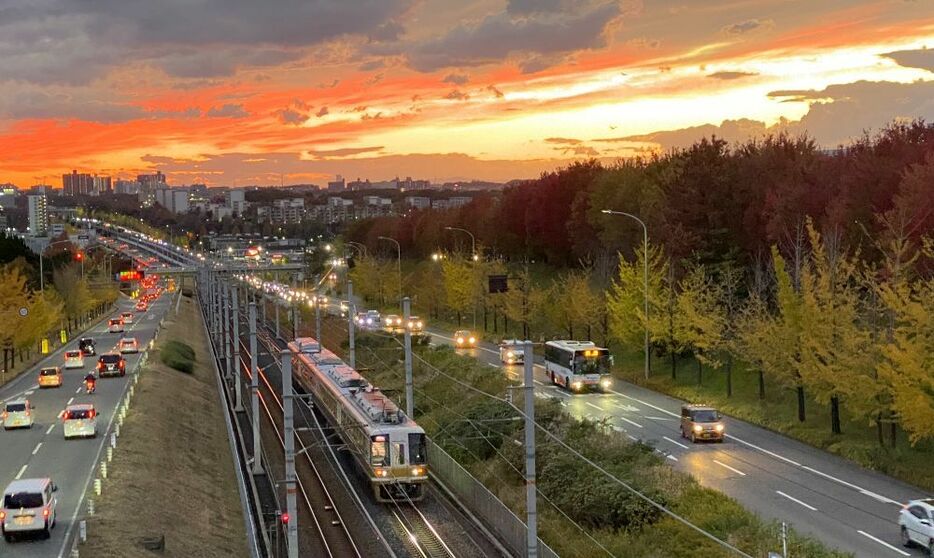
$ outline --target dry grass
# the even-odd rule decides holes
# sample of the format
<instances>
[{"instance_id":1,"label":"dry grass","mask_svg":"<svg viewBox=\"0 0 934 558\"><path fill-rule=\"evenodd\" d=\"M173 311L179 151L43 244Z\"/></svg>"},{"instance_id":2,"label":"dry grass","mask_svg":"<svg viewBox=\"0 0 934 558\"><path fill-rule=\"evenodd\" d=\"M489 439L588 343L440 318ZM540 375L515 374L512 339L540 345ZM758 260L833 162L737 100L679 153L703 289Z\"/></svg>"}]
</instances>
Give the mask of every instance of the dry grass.
<instances>
[{"instance_id":1,"label":"dry grass","mask_svg":"<svg viewBox=\"0 0 934 558\"><path fill-rule=\"evenodd\" d=\"M88 541L81 549L81 556L105 557L158 556L185 557L248 557L243 518L227 434L201 320L193 299L183 297L178 317L171 310L156 349L170 339L183 341L195 348L198 360L192 375L179 372L164 365L156 355L150 355L147 371L141 377L115 452L110 475L104 482L103 495L96 500L96 515L88 520ZM139 546L140 539L165 535L165 552L155 554Z\"/></svg>"}]
</instances>

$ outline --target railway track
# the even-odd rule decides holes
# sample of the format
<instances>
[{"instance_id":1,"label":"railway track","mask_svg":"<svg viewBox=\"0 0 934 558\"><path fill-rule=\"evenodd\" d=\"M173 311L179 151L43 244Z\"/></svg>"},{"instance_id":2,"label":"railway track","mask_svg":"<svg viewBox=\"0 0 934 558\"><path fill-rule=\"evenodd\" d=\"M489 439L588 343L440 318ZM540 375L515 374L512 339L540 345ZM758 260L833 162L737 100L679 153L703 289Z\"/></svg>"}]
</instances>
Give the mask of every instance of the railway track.
<instances>
[{"instance_id":1,"label":"railway track","mask_svg":"<svg viewBox=\"0 0 934 558\"><path fill-rule=\"evenodd\" d=\"M296 473L298 489L304 504L313 522L319 551L306 555L324 556L340 558L347 557L355 557L362 558L363 555L355 543L343 520L331 494L308 453L303 453L305 459L296 459ZM259 397L260 404L280 445L284 450L284 438L280 427L283 417L283 408L281 398L260 367L258 367L260 392ZM249 362L244 355L249 355L248 348L241 338L241 358L239 364L247 382L252 381ZM278 354L278 348L274 341L261 335L262 342L273 356ZM299 449L305 447L300 435L296 434ZM303 553L307 553L310 549L303 549Z\"/></svg>"},{"instance_id":2,"label":"railway track","mask_svg":"<svg viewBox=\"0 0 934 558\"><path fill-rule=\"evenodd\" d=\"M424 558L454 558L455 554L420 509L413 503L398 503L391 510L392 515L405 535L404 539L413 556Z\"/></svg>"}]
</instances>

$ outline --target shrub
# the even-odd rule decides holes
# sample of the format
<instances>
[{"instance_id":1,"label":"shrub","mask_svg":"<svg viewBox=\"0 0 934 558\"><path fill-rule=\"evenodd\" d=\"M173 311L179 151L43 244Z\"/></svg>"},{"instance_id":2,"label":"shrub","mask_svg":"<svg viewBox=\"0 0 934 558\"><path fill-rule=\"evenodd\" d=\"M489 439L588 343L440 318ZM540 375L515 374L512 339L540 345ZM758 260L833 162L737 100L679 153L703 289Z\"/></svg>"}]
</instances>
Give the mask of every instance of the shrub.
<instances>
[{"instance_id":1,"label":"shrub","mask_svg":"<svg viewBox=\"0 0 934 558\"><path fill-rule=\"evenodd\" d=\"M185 373L192 373L196 359L195 351L192 347L179 341L171 340L166 343L160 350L160 358L163 363L172 368Z\"/></svg>"}]
</instances>

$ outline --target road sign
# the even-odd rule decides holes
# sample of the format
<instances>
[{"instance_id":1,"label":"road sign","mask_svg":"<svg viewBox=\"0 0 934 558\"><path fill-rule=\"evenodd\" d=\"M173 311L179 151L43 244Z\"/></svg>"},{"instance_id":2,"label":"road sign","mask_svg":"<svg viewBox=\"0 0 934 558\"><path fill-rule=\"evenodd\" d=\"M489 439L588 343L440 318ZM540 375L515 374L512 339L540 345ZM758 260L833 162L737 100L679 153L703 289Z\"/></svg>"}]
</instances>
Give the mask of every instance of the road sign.
<instances>
[{"instance_id":1,"label":"road sign","mask_svg":"<svg viewBox=\"0 0 934 558\"><path fill-rule=\"evenodd\" d=\"M62 344L65 344L67 341L67 337L66 330L61 328L60 333L60 339Z\"/></svg>"},{"instance_id":2,"label":"road sign","mask_svg":"<svg viewBox=\"0 0 934 558\"><path fill-rule=\"evenodd\" d=\"M41 342L41 350L42 354L47 354L49 353L50 345L49 341L47 338L43 338Z\"/></svg>"},{"instance_id":3,"label":"road sign","mask_svg":"<svg viewBox=\"0 0 934 558\"><path fill-rule=\"evenodd\" d=\"M21 307L19 310L19 315L22 317L26 317L28 314L28 309L25 307Z\"/></svg>"},{"instance_id":4,"label":"road sign","mask_svg":"<svg viewBox=\"0 0 934 558\"><path fill-rule=\"evenodd\" d=\"M123 282L138 281L144 278L144 271L140 270L128 270L126 271L121 271L117 274L116 279Z\"/></svg>"}]
</instances>

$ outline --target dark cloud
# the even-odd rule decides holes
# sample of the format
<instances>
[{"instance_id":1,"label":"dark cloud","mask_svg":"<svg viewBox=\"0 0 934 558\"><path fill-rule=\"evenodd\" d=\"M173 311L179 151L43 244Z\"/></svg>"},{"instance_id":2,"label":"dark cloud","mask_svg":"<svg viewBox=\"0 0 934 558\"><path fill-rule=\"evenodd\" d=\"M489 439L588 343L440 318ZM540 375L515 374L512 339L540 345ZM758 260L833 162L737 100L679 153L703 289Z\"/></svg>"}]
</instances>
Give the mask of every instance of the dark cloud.
<instances>
[{"instance_id":1,"label":"dark cloud","mask_svg":"<svg viewBox=\"0 0 934 558\"><path fill-rule=\"evenodd\" d=\"M467 84L470 80L469 75L463 74L452 73L445 76L442 80L443 83L449 83L455 85L463 85Z\"/></svg>"},{"instance_id":2,"label":"dark cloud","mask_svg":"<svg viewBox=\"0 0 934 558\"><path fill-rule=\"evenodd\" d=\"M359 66L358 70L366 72L377 70L385 67L385 63L383 59L376 59L364 63Z\"/></svg>"},{"instance_id":3,"label":"dark cloud","mask_svg":"<svg viewBox=\"0 0 934 558\"><path fill-rule=\"evenodd\" d=\"M147 117L148 113L138 106L119 102L107 95L101 95L88 88L70 88L66 91L55 88L42 87L26 84L14 84L5 88L4 94L0 96L0 121L8 119L69 119L76 118L88 121L104 123L122 122Z\"/></svg>"},{"instance_id":4,"label":"dark cloud","mask_svg":"<svg viewBox=\"0 0 934 558\"><path fill-rule=\"evenodd\" d=\"M185 78L208 78L232 76L240 67L252 67L275 66L285 62L294 60L301 56L301 52L296 50L262 49L258 50L238 49L207 49L197 50L193 49L166 55L152 60L153 64L162 69L171 76Z\"/></svg>"},{"instance_id":5,"label":"dark cloud","mask_svg":"<svg viewBox=\"0 0 934 558\"><path fill-rule=\"evenodd\" d=\"M367 86L372 86L377 84L384 79L384 73L377 73L366 80L364 83Z\"/></svg>"},{"instance_id":6,"label":"dark cloud","mask_svg":"<svg viewBox=\"0 0 934 558\"><path fill-rule=\"evenodd\" d=\"M519 64L520 71L524 74L530 74L539 72L559 64L564 60L564 56L558 55L551 55L545 56L535 55L521 61Z\"/></svg>"},{"instance_id":7,"label":"dark cloud","mask_svg":"<svg viewBox=\"0 0 934 558\"><path fill-rule=\"evenodd\" d=\"M708 75L707 77L709 78L721 80L733 80L760 75L754 72L732 71L720 71Z\"/></svg>"},{"instance_id":8,"label":"dark cloud","mask_svg":"<svg viewBox=\"0 0 934 558\"><path fill-rule=\"evenodd\" d=\"M445 99L450 100L464 101L469 99L469 95L457 89L450 92L444 96Z\"/></svg>"},{"instance_id":9,"label":"dark cloud","mask_svg":"<svg viewBox=\"0 0 934 558\"><path fill-rule=\"evenodd\" d=\"M275 114L281 123L291 125L300 125L305 123L309 119L308 115L292 109L293 108L288 108L284 109L281 109L275 112Z\"/></svg>"},{"instance_id":10,"label":"dark cloud","mask_svg":"<svg viewBox=\"0 0 934 558\"><path fill-rule=\"evenodd\" d=\"M392 41L398 40L405 30L401 24L396 21L390 21L380 25L370 32L369 35L370 40L379 42Z\"/></svg>"},{"instance_id":11,"label":"dark cloud","mask_svg":"<svg viewBox=\"0 0 934 558\"><path fill-rule=\"evenodd\" d=\"M329 114L329 110L327 106L324 106L316 112L315 116L319 118L320 118Z\"/></svg>"},{"instance_id":12,"label":"dark cloud","mask_svg":"<svg viewBox=\"0 0 934 558\"><path fill-rule=\"evenodd\" d=\"M249 114L241 104L234 104L230 103L217 107L213 107L205 114L209 117L214 118L243 118L249 116Z\"/></svg>"},{"instance_id":13,"label":"dark cloud","mask_svg":"<svg viewBox=\"0 0 934 558\"><path fill-rule=\"evenodd\" d=\"M737 142L769 132L763 122L747 119L739 119L737 120L725 120L719 125L708 124L675 130L659 131L647 134L634 135L612 138L601 138L592 140L596 142L615 143L631 142L638 143L655 143L666 149L671 148L683 148L691 145L700 138L714 135L729 142Z\"/></svg>"},{"instance_id":14,"label":"dark cloud","mask_svg":"<svg viewBox=\"0 0 934 558\"><path fill-rule=\"evenodd\" d=\"M509 0L507 4L507 12L514 14L525 15L537 13L546 13L558 11L562 9L562 4L567 4L561 0Z\"/></svg>"},{"instance_id":15,"label":"dark cloud","mask_svg":"<svg viewBox=\"0 0 934 558\"><path fill-rule=\"evenodd\" d=\"M493 85L489 85L486 89L492 93L493 93L496 98L503 98L504 94L498 88Z\"/></svg>"},{"instance_id":16,"label":"dark cloud","mask_svg":"<svg viewBox=\"0 0 934 558\"><path fill-rule=\"evenodd\" d=\"M481 21L463 24L436 38L407 46L402 49L407 56L410 65L417 70L426 72L453 66L470 66L499 61L513 54L524 53L551 55L568 53L583 49L591 49L605 46L607 29L621 16L621 4L615 0L596 4L586 3L573 10L564 12L534 13L518 17L514 13L504 12L488 16Z\"/></svg>"},{"instance_id":17,"label":"dark cloud","mask_svg":"<svg viewBox=\"0 0 934 558\"><path fill-rule=\"evenodd\" d=\"M881 55L891 59L901 66L905 67L922 69L934 72L934 49L924 49L917 50L895 51Z\"/></svg>"},{"instance_id":18,"label":"dark cloud","mask_svg":"<svg viewBox=\"0 0 934 558\"><path fill-rule=\"evenodd\" d=\"M307 152L312 158L320 160L334 158L339 158L368 153L379 152L385 148L382 146L370 146L372 147L350 148L344 148L328 150L311 150Z\"/></svg>"},{"instance_id":19,"label":"dark cloud","mask_svg":"<svg viewBox=\"0 0 934 558\"><path fill-rule=\"evenodd\" d=\"M582 140L572 138L554 137L550 137L543 140L547 143L555 144L578 145L582 143Z\"/></svg>"},{"instance_id":20,"label":"dark cloud","mask_svg":"<svg viewBox=\"0 0 934 558\"><path fill-rule=\"evenodd\" d=\"M754 18L726 26L721 30L725 33L731 35L742 35L758 29L771 27L773 24L772 20L761 20Z\"/></svg>"},{"instance_id":21,"label":"dark cloud","mask_svg":"<svg viewBox=\"0 0 934 558\"><path fill-rule=\"evenodd\" d=\"M557 147L553 149L567 155L569 154L577 156L594 157L598 157L599 153L597 150L591 147L583 145L573 145L575 146Z\"/></svg>"}]
</instances>

